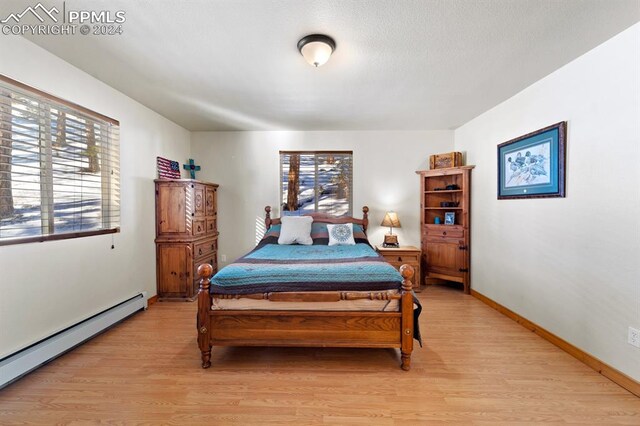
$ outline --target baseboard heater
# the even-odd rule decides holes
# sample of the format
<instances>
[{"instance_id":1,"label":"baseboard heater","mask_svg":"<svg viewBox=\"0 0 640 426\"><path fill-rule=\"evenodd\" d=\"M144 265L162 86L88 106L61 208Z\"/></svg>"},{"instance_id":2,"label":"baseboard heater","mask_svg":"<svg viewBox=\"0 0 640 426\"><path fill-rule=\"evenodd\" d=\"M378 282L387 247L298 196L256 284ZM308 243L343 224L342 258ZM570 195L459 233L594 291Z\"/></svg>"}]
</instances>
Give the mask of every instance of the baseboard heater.
<instances>
[{"instance_id":1,"label":"baseboard heater","mask_svg":"<svg viewBox=\"0 0 640 426\"><path fill-rule=\"evenodd\" d=\"M143 292L91 317L0 360L0 389L15 381L23 376L99 334L105 331L114 325L139 311L147 308L146 292Z\"/></svg>"}]
</instances>

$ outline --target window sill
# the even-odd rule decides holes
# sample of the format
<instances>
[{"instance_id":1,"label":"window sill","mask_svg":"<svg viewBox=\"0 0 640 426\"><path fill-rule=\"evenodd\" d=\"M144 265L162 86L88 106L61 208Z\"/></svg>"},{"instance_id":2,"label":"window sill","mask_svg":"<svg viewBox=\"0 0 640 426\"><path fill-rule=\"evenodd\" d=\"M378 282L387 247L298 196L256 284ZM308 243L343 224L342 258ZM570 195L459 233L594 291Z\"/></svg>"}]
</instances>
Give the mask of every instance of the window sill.
<instances>
[{"instance_id":1,"label":"window sill","mask_svg":"<svg viewBox=\"0 0 640 426\"><path fill-rule=\"evenodd\" d=\"M0 239L0 246L12 245L39 242L77 238L99 235L117 233L121 232L119 226L118 228L90 231L74 232L57 234L28 237L21 237L4 239Z\"/></svg>"}]
</instances>

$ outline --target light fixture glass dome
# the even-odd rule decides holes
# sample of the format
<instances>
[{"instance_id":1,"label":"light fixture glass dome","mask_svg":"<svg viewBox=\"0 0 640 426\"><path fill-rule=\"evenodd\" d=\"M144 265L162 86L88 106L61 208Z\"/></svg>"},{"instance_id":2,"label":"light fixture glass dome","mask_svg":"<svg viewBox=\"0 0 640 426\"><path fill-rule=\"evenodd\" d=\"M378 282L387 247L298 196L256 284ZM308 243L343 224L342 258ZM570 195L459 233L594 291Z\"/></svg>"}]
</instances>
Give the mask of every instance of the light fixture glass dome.
<instances>
[{"instance_id":1,"label":"light fixture glass dome","mask_svg":"<svg viewBox=\"0 0 640 426\"><path fill-rule=\"evenodd\" d=\"M310 35L303 38L298 42L298 49L307 62L311 65L318 67L326 63L335 49L335 44L334 40L327 36L318 34Z\"/></svg>"}]
</instances>

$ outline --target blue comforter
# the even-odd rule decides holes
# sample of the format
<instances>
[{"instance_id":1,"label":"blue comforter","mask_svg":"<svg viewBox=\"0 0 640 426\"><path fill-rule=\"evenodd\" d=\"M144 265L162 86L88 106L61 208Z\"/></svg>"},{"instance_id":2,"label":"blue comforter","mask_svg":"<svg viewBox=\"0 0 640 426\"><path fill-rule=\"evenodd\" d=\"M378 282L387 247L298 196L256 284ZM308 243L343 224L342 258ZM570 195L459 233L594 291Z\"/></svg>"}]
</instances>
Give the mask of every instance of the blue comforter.
<instances>
[{"instance_id":1,"label":"blue comforter","mask_svg":"<svg viewBox=\"0 0 640 426\"><path fill-rule=\"evenodd\" d=\"M244 294L270 292L309 291L336 291L349 290L360 291L396 289L401 288L402 278L398 271L389 264L368 244L360 243L355 245L345 246L312 245L308 246L296 245L261 244L248 254L222 269L212 278L210 292L217 294Z\"/></svg>"}]
</instances>

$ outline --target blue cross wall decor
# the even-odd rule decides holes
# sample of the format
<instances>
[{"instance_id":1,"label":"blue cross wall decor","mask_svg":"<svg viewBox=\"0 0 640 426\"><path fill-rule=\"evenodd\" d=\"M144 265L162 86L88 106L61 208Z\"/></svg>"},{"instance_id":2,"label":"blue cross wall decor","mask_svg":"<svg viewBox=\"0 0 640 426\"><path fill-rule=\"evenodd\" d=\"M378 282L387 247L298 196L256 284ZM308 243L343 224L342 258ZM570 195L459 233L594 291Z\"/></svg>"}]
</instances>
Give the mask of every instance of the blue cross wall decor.
<instances>
[{"instance_id":1,"label":"blue cross wall decor","mask_svg":"<svg viewBox=\"0 0 640 426\"><path fill-rule=\"evenodd\" d=\"M195 179L195 172L201 170L201 166L199 166L195 165L195 163L193 159L189 159L189 160L188 164L183 164L183 168L187 170L189 170L191 179Z\"/></svg>"}]
</instances>

